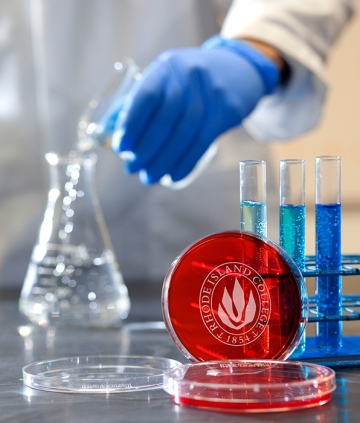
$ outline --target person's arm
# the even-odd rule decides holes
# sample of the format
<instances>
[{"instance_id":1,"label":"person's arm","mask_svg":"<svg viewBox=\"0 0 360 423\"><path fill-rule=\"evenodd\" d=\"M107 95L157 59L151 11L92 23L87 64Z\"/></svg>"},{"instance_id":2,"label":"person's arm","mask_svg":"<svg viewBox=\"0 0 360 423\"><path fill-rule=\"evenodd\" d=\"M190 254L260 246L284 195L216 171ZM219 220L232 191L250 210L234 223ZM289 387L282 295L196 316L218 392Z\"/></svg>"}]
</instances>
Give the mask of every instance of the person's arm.
<instances>
[{"instance_id":1,"label":"person's arm","mask_svg":"<svg viewBox=\"0 0 360 423\"><path fill-rule=\"evenodd\" d=\"M261 100L252 114L244 122L244 126L255 138L264 140L273 139L286 139L299 135L312 128L318 123L327 91L326 62L331 50L339 35L350 19L355 9L355 0L300 0L296 1L282 0L235 0L230 9L220 34L225 38L250 40L260 49L270 47L270 55L275 54L275 62L277 53L288 67L286 84L279 88L275 94Z\"/></svg>"},{"instance_id":2,"label":"person's arm","mask_svg":"<svg viewBox=\"0 0 360 423\"><path fill-rule=\"evenodd\" d=\"M113 138L113 150L130 158L125 164L127 173L140 173L140 180L146 184L157 183L166 175L176 182L188 176L217 137L230 129L243 124L250 134L259 139L287 139L303 133L318 123L326 91L324 64L332 45L351 16L353 9L353 1L349 0L238 0L233 3L222 29L221 35L210 38L200 47L165 51L145 70L143 79L133 90L119 116Z\"/></svg>"},{"instance_id":3,"label":"person's arm","mask_svg":"<svg viewBox=\"0 0 360 423\"><path fill-rule=\"evenodd\" d=\"M286 61L279 51L271 45L263 41L257 40L252 38L248 38L244 37L243 39L253 46L271 60L276 65L279 70L281 76L280 78L280 82L286 80L289 73L289 67Z\"/></svg>"}]
</instances>

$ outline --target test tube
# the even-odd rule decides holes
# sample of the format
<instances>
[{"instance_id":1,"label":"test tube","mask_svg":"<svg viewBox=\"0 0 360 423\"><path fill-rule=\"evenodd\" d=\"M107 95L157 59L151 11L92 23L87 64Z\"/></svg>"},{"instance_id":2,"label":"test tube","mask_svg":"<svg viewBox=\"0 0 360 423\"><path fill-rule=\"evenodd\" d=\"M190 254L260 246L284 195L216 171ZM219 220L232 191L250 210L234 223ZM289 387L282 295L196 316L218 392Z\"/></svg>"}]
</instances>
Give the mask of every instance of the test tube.
<instances>
[{"instance_id":1,"label":"test tube","mask_svg":"<svg viewBox=\"0 0 360 423\"><path fill-rule=\"evenodd\" d=\"M305 188L305 181L306 161L298 159L280 160L280 199L279 222L279 244L293 259L302 272L305 268L305 245L306 223ZM304 332L299 344L293 354L295 357L300 355L305 351L306 345L306 336Z\"/></svg>"},{"instance_id":2,"label":"test tube","mask_svg":"<svg viewBox=\"0 0 360 423\"><path fill-rule=\"evenodd\" d=\"M247 160L240 162L240 229L256 233L265 237L267 236L267 224L266 201L266 162L261 160Z\"/></svg>"},{"instance_id":3,"label":"test tube","mask_svg":"<svg viewBox=\"0 0 360 423\"><path fill-rule=\"evenodd\" d=\"M266 196L266 162L261 160L247 160L239 162L240 172L240 229L254 233L266 237L267 235L267 219ZM270 349L270 341L269 326L267 326L262 335L260 345L247 344L246 349L249 351L254 350L252 354L256 354L258 358L266 357ZM252 251L247 251L248 255L256 258L258 268L265 272L269 272L268 257L266 251L264 251L255 244Z\"/></svg>"},{"instance_id":4,"label":"test tube","mask_svg":"<svg viewBox=\"0 0 360 423\"><path fill-rule=\"evenodd\" d=\"M320 271L335 270L340 270L342 257L341 254L341 158L336 156L322 156L316 158L316 203L315 207L316 231L316 266ZM328 276L319 276L316 280L316 295L317 309L321 316L333 317L341 314L342 278L337 275L332 275ZM336 352L341 346L342 342L342 322L337 320L326 322L318 322L317 327L316 338L317 348L322 352L327 354Z\"/></svg>"},{"instance_id":5,"label":"test tube","mask_svg":"<svg viewBox=\"0 0 360 423\"><path fill-rule=\"evenodd\" d=\"M300 269L304 271L305 265L305 221L306 217L305 198L305 172L306 164L305 160L291 159L280 161L280 218L279 227L280 231L279 240L280 245L294 260Z\"/></svg>"}]
</instances>

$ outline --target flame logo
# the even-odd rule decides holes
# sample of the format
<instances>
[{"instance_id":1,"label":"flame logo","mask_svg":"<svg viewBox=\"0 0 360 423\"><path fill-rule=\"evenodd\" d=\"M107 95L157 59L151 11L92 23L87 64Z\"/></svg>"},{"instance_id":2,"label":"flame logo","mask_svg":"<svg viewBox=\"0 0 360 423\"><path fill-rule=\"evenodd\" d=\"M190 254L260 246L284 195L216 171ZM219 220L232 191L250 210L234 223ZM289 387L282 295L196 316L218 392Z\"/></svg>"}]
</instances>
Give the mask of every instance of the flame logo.
<instances>
[{"instance_id":1,"label":"flame logo","mask_svg":"<svg viewBox=\"0 0 360 423\"><path fill-rule=\"evenodd\" d=\"M244 292L240 284L236 278L231 298L225 286L221 302L218 307L218 316L224 324L230 328L237 330L249 323L254 319L256 312L256 304L251 290L248 300L246 301L244 296Z\"/></svg>"}]
</instances>

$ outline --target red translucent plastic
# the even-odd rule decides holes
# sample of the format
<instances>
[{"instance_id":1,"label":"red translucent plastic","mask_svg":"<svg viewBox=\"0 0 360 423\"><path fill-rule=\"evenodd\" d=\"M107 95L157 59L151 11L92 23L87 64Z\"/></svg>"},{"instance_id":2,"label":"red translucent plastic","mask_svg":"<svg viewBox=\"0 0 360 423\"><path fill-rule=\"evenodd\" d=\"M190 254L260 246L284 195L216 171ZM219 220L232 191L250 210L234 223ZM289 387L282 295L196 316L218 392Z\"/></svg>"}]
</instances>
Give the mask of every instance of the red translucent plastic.
<instances>
[{"instance_id":1,"label":"red translucent plastic","mask_svg":"<svg viewBox=\"0 0 360 423\"><path fill-rule=\"evenodd\" d=\"M310 398L299 403L299 401L285 401L267 405L265 408L263 404L254 404L250 401L246 403L239 404L235 402L211 402L204 400L199 400L180 396L177 402L179 405L190 406L211 411L218 411L228 413L252 412L287 411L308 408L324 405L331 400L331 394L327 394L320 398ZM172 397L173 401L176 398Z\"/></svg>"},{"instance_id":2,"label":"red translucent plastic","mask_svg":"<svg viewBox=\"0 0 360 423\"><path fill-rule=\"evenodd\" d=\"M232 359L278 359L287 357L298 341L305 321L304 312L306 305L301 293L302 276L294 263L274 243L246 232L232 231L214 234L202 239L188 248L172 265L165 279L163 294L163 311L168 330L178 347L186 357L194 361L202 361Z\"/></svg>"},{"instance_id":3,"label":"red translucent plastic","mask_svg":"<svg viewBox=\"0 0 360 423\"><path fill-rule=\"evenodd\" d=\"M182 365L165 372L163 380L163 389L170 394L173 401L177 404L228 413L252 413L285 411L320 406L331 400L331 394L336 388L335 373L332 369L314 364L288 361L262 360L221 360L216 361Z\"/></svg>"}]
</instances>

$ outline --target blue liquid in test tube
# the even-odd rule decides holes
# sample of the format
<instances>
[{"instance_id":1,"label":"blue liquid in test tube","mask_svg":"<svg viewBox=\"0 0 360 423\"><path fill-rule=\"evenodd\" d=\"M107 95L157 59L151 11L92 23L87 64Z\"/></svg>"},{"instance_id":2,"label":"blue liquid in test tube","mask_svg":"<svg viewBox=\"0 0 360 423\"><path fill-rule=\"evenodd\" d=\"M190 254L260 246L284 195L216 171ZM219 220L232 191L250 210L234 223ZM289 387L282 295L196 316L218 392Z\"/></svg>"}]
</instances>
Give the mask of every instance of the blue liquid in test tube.
<instances>
[{"instance_id":1,"label":"blue liquid in test tube","mask_svg":"<svg viewBox=\"0 0 360 423\"><path fill-rule=\"evenodd\" d=\"M265 237L267 236L267 218L266 195L266 165L265 161L253 160L240 161L240 229ZM266 327L261 337L261 346L251 343L245 347L251 355L256 354L259 358L264 357L270 352L270 339L269 326ZM257 270L263 269L266 273L268 270L268 256L265 250L254 244L251 255L256 258Z\"/></svg>"},{"instance_id":2,"label":"blue liquid in test tube","mask_svg":"<svg viewBox=\"0 0 360 423\"><path fill-rule=\"evenodd\" d=\"M305 205L282 205L280 208L280 244L284 250L288 252L301 270L304 270L305 264L305 228L306 210Z\"/></svg>"},{"instance_id":3,"label":"blue liquid in test tube","mask_svg":"<svg viewBox=\"0 0 360 423\"><path fill-rule=\"evenodd\" d=\"M259 234L265 237L267 236L267 222L266 199L266 164L264 161L252 160L248 160L240 162L240 229Z\"/></svg>"},{"instance_id":4,"label":"blue liquid in test tube","mask_svg":"<svg viewBox=\"0 0 360 423\"><path fill-rule=\"evenodd\" d=\"M241 223L240 228L244 230L256 233L261 235L266 236L267 231L266 218L266 205L263 203L258 203L250 201L242 201L240 206L241 210Z\"/></svg>"},{"instance_id":5,"label":"blue liquid in test tube","mask_svg":"<svg viewBox=\"0 0 360 423\"><path fill-rule=\"evenodd\" d=\"M305 244L306 222L305 191L305 170L306 164L305 160L289 159L280 161L280 200L279 223L279 244L293 259L301 271L305 269ZM306 345L306 334L304 332L296 349L293 354L295 357L300 355L305 351Z\"/></svg>"},{"instance_id":6,"label":"blue liquid in test tube","mask_svg":"<svg viewBox=\"0 0 360 423\"><path fill-rule=\"evenodd\" d=\"M316 157L316 265L319 270L332 270L336 271L341 269L341 191L340 187L341 171L341 158L332 156ZM318 312L325 316L336 316L341 315L342 280L341 276L335 275L318 277L316 281L316 296ZM331 321L317 323L317 348L324 353L329 354L336 352L341 346L342 342L342 323L339 321Z\"/></svg>"}]
</instances>

